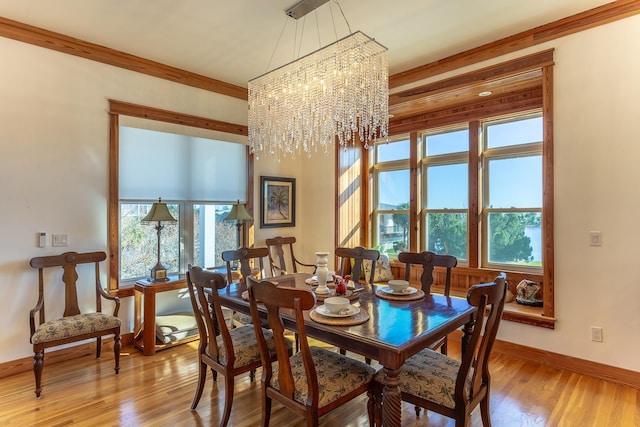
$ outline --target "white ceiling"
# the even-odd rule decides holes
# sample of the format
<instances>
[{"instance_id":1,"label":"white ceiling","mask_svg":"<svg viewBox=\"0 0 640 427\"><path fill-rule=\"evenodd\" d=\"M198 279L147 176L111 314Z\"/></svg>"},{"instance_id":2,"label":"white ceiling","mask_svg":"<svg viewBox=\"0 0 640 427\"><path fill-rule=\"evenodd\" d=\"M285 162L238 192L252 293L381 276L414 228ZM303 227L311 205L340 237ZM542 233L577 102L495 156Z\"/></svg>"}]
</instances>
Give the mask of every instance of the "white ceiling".
<instances>
[{"instance_id":1,"label":"white ceiling","mask_svg":"<svg viewBox=\"0 0 640 427\"><path fill-rule=\"evenodd\" d=\"M283 11L296 4L295 0L5 0L0 0L0 16L67 35L241 86L246 87L248 80L336 40L349 34L345 20L334 0L327 3L298 21L287 17ZM390 75L458 53L610 2L605 0L402 0L394 2L379 0L338 0L352 31L360 30L389 48ZM303 49L294 55L293 41L300 39L302 33Z\"/></svg>"}]
</instances>

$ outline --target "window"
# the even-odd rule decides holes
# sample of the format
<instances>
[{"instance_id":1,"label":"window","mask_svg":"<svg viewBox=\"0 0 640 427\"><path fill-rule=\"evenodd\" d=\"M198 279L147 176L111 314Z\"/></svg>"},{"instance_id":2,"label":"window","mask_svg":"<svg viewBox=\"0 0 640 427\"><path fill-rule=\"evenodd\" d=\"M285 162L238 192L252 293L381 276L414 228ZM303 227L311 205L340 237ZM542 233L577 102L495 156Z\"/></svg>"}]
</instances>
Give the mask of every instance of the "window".
<instances>
[{"instance_id":1,"label":"window","mask_svg":"<svg viewBox=\"0 0 640 427\"><path fill-rule=\"evenodd\" d=\"M189 264L211 267L223 265L220 255L222 251L237 248L239 237L234 223L224 221L232 206L232 200L246 199L246 149L244 145L189 136L120 126L119 172L120 216L119 230L120 242L120 280L130 280L148 277L150 269L157 263L157 234L154 227L141 224L142 220L158 197L162 197L178 223L163 225L161 232L161 261L170 274L183 273ZM157 165L149 168L140 167L141 163Z\"/></svg>"},{"instance_id":2,"label":"window","mask_svg":"<svg viewBox=\"0 0 640 427\"><path fill-rule=\"evenodd\" d=\"M406 138L384 143L378 143L375 147L375 166L374 178L375 184L374 215L374 246L382 252L387 254L392 258L396 258L398 252L409 249L409 209L410 191L409 156L410 140Z\"/></svg>"},{"instance_id":3,"label":"window","mask_svg":"<svg viewBox=\"0 0 640 427\"><path fill-rule=\"evenodd\" d=\"M421 134L419 174L417 179L420 213L419 249L455 256L461 265L498 270L528 272L542 275L543 163L543 121L541 112L528 112L499 119L483 120L450 127L426 131ZM409 224L410 200L409 137L403 137L391 142L376 143L373 162L373 239L375 247L394 258L398 252L409 248ZM469 150L473 145L470 131L472 127L480 131L477 153ZM469 206L478 206L477 211L471 212ZM473 239L473 232L479 233L479 238ZM472 175L474 166L480 170Z\"/></svg>"},{"instance_id":4,"label":"window","mask_svg":"<svg viewBox=\"0 0 640 427\"><path fill-rule=\"evenodd\" d=\"M540 269L542 262L541 232L542 216L542 116L537 114L500 121L487 122L483 124L483 144L482 163L484 172L482 222L483 249L482 266L501 268L505 264L510 264L509 268L519 268L528 267Z\"/></svg>"},{"instance_id":5,"label":"window","mask_svg":"<svg viewBox=\"0 0 640 427\"><path fill-rule=\"evenodd\" d=\"M109 99L109 176L108 227L109 263L108 288L110 293L122 297L133 296L132 280L121 287L121 243L120 232L121 222L130 222L132 226L139 227L137 219L161 196L180 221L174 228L179 237L177 241L177 260L171 270L181 271L191 259L204 266L217 265L219 261L214 257L225 249L229 230L236 236L236 230L211 225L214 220L217 224L230 204L239 200L246 200L247 210L252 213L252 187L247 181L253 174L253 161L247 154L246 143L247 127L243 125ZM162 135L145 145L121 146L122 132L128 128L134 133L144 128L165 131L174 137ZM237 149L239 162L234 166L225 156L222 167L206 152L216 142L221 144L223 155L227 156L226 149ZM137 273L129 269L126 274L147 276L149 265L136 268ZM120 183L128 174L131 178L127 187L130 194L121 193ZM142 192L142 188L155 183L159 186L153 191ZM178 151L161 159L171 144ZM151 226L137 230L143 233L156 233ZM193 238L185 238L186 230L192 229ZM182 144L177 143L176 135L186 138ZM246 241L246 226L240 240ZM165 244L170 249L176 240ZM163 261L168 254L161 253ZM151 253L156 254L154 245ZM170 229L165 232L170 237ZM123 167L130 171L122 172Z\"/></svg>"},{"instance_id":6,"label":"window","mask_svg":"<svg viewBox=\"0 0 640 427\"><path fill-rule=\"evenodd\" d=\"M395 184L386 185L380 174L408 168L409 184L409 228L408 239L410 251L428 251L453 254L459 261L452 278L452 292L462 296L472 284L491 280L501 271L507 272L511 292L522 279L532 280L542 285L543 307L530 307L514 303L507 304L503 318L542 327L555 328L554 289L554 270L553 51L547 50L477 70L398 90L390 98L389 134L398 140L409 140L409 159L377 154L386 143L377 143L369 158L370 242L382 241L382 215L389 213L378 201L386 194L398 195L404 192ZM345 171L350 165L344 161L338 165ZM360 224L368 220L361 214ZM402 268L398 263L391 267Z\"/></svg>"},{"instance_id":7,"label":"window","mask_svg":"<svg viewBox=\"0 0 640 427\"><path fill-rule=\"evenodd\" d=\"M427 250L440 254L447 254L455 256L460 262L468 259L467 247L468 193L468 166L469 132L467 127L450 130L427 133L423 135L423 147L422 152L426 154L422 160L423 194L424 208L422 217L425 223L423 241Z\"/></svg>"},{"instance_id":8,"label":"window","mask_svg":"<svg viewBox=\"0 0 640 427\"><path fill-rule=\"evenodd\" d=\"M229 204L196 204L189 201L179 203L168 203L169 212L177 219L177 224L166 224L161 231L161 261L171 274L184 272L188 264L211 267L224 265L221 256L222 251L236 249L238 245L237 229L234 223L224 221L233 206ZM122 201L120 219L120 280L132 280L149 276L149 271L157 261L157 253L149 250L157 246L157 235L154 227L140 223L149 210L152 202L134 202Z\"/></svg>"}]
</instances>

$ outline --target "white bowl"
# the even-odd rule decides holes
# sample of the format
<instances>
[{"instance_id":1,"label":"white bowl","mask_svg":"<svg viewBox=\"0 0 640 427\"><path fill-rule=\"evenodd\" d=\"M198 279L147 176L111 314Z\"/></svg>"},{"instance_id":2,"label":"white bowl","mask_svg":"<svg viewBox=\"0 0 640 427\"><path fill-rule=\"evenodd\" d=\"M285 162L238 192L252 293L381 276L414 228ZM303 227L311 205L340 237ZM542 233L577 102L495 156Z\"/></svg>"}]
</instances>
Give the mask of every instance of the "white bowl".
<instances>
[{"instance_id":1,"label":"white bowl","mask_svg":"<svg viewBox=\"0 0 640 427\"><path fill-rule=\"evenodd\" d=\"M404 280L389 280L388 282L388 286L392 289L394 293L402 293L404 289L407 289L409 285L409 282Z\"/></svg>"},{"instance_id":2,"label":"white bowl","mask_svg":"<svg viewBox=\"0 0 640 427\"><path fill-rule=\"evenodd\" d=\"M329 297L324 300L324 304L329 312L336 314L340 313L342 310L347 309L350 305L349 299L342 297Z\"/></svg>"}]
</instances>

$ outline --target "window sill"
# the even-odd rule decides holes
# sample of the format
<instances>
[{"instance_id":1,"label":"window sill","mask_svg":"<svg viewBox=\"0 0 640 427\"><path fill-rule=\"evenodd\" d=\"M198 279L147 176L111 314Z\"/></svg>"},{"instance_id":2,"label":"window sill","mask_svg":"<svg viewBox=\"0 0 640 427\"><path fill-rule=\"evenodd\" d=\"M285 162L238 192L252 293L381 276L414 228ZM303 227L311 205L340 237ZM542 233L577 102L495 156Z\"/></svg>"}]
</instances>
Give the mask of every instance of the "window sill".
<instances>
[{"instance_id":1,"label":"window sill","mask_svg":"<svg viewBox=\"0 0 640 427\"><path fill-rule=\"evenodd\" d=\"M507 303L506 302L502 318L506 320L552 329L556 328L555 327L556 318L543 315L542 307L537 307L525 306L514 301L511 302Z\"/></svg>"},{"instance_id":2,"label":"window sill","mask_svg":"<svg viewBox=\"0 0 640 427\"><path fill-rule=\"evenodd\" d=\"M513 301L505 304L502 319L545 328L554 329L556 320L552 309L548 310L552 316L544 315L543 307L524 306ZM473 284L491 281L500 271L488 269L481 269L458 266L452 270L451 295L464 298L469 287ZM507 278L513 293L516 283L525 278L539 281L543 280L541 275L528 274L520 272L507 272ZM445 270L437 266L434 270L434 283L432 287L432 292L443 293L443 285L445 278ZM404 264L396 260L391 260L390 263L394 277L404 277ZM422 272L421 266L412 266L412 276L411 282L419 283L419 278Z\"/></svg>"}]
</instances>

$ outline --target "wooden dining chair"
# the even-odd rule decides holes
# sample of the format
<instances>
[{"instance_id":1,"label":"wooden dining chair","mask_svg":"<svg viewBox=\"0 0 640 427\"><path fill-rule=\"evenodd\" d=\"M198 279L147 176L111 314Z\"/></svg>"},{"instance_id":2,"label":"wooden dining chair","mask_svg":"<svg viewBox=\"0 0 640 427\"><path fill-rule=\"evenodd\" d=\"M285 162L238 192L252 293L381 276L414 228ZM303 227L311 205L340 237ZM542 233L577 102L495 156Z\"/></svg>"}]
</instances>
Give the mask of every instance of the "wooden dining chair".
<instances>
[{"instance_id":1,"label":"wooden dining chair","mask_svg":"<svg viewBox=\"0 0 640 427\"><path fill-rule=\"evenodd\" d=\"M313 264L308 264L300 261L295 257L293 246L297 239L293 236L287 237L278 236L273 238L269 238L265 240L266 245L269 250L269 258L271 267L273 271L273 275L281 275L298 272L298 267L303 267L315 273L317 267Z\"/></svg>"},{"instance_id":2,"label":"wooden dining chair","mask_svg":"<svg viewBox=\"0 0 640 427\"><path fill-rule=\"evenodd\" d=\"M420 277L421 285L422 289L425 294L430 294L433 281L433 275L434 267L442 267L446 269L446 273L443 294L448 297L450 294L452 269L457 266L457 258L450 255L440 255L429 251L425 251L420 253L410 252L400 252L397 260L405 264L405 273L404 280L410 281L411 265L422 265L422 273ZM447 337L445 336L429 347L434 350L440 349L443 354L447 354Z\"/></svg>"},{"instance_id":3,"label":"wooden dining chair","mask_svg":"<svg viewBox=\"0 0 640 427\"><path fill-rule=\"evenodd\" d=\"M39 280L37 305L30 311L30 340L33 345L34 357L33 367L35 376L36 387L35 391L36 397L40 397L42 389L41 381L44 362L45 348L96 338L96 359L101 357L102 336L114 335L115 374L119 374L119 359L121 347L120 335L121 323L118 314L120 303L119 298L108 294L102 287L100 280L100 263L106 259L106 252L93 252L87 253L67 252L60 255L38 257L30 259L30 266L38 269ZM95 312L81 312L78 302L78 266L90 263L94 264L95 284ZM61 279L64 284L63 292L52 283L46 293L44 288L45 276L44 270L48 268L61 268L63 271ZM57 304L64 304L64 311L62 317L50 318L45 317L45 299L49 301L49 307L53 306L52 301L58 300ZM114 302L113 314L102 313L102 299Z\"/></svg>"},{"instance_id":4,"label":"wooden dining chair","mask_svg":"<svg viewBox=\"0 0 640 427\"><path fill-rule=\"evenodd\" d=\"M227 285L224 276L218 273L204 270L194 265L187 270L187 281L190 298L199 332L198 358L199 374L195 395L191 405L191 410L195 410L203 393L208 367L212 370L213 380L216 381L218 372L225 377L225 390L223 415L220 421L220 426L226 426L230 416L234 394L235 376L248 372L252 381L256 370L262 364L253 325L248 325L229 329L224 316L218 293L218 289L224 289ZM275 359L275 344L271 331L263 331L267 348ZM287 349L291 353L291 345Z\"/></svg>"},{"instance_id":5,"label":"wooden dining chair","mask_svg":"<svg viewBox=\"0 0 640 427\"><path fill-rule=\"evenodd\" d=\"M340 247L335 249L335 255L340 258L339 265L339 274L344 277L346 274L350 274L353 281L357 283L360 279L363 269L363 261L367 260L371 261L370 277L365 279L366 284L373 288L376 267L376 263L380 256L379 251L358 246L354 248L348 248Z\"/></svg>"},{"instance_id":6,"label":"wooden dining chair","mask_svg":"<svg viewBox=\"0 0 640 427\"><path fill-rule=\"evenodd\" d=\"M259 325L260 315L258 305L266 311L268 324L273 333L276 344L278 358L277 363L272 365L273 359L267 347L267 338L262 327L254 326L258 339L263 368L262 373L262 426L269 426L272 400L275 400L296 413L306 417L307 426L317 426L319 417L340 406L365 392L370 393L371 381L375 372L373 368L361 362L323 348L309 346L305 326L303 311L312 309L316 302L314 294L310 290L281 287L270 281L259 281L248 277L250 307L254 325ZM282 309L293 310L301 350L289 358L286 354L288 341L280 311Z\"/></svg>"},{"instance_id":7,"label":"wooden dining chair","mask_svg":"<svg viewBox=\"0 0 640 427\"><path fill-rule=\"evenodd\" d=\"M506 290L506 275L502 273L492 282L475 285L470 288L467 294L467 302L476 308L475 320L471 332L470 340L460 361L436 351L425 349L408 359L401 368L399 374L399 386L403 400L454 419L456 426L469 426L471 412L479 404L483 426L491 426L489 406L491 377L489 370L489 359L496 336L504 307ZM373 402L369 402L370 417L374 417L376 425L381 425L381 397L383 392L384 374L381 370L375 377ZM488 308L489 312L485 322L485 312Z\"/></svg>"},{"instance_id":8,"label":"wooden dining chair","mask_svg":"<svg viewBox=\"0 0 640 427\"><path fill-rule=\"evenodd\" d=\"M251 248L243 247L236 250L223 251L221 255L226 264L227 278L228 283L232 283L235 279L233 274L234 270L233 266L234 262L238 262L240 275L239 281L246 284L246 278L252 275L256 275L263 280L267 275L265 269L265 259L268 263L269 255L269 249L266 247ZM243 325L251 323L251 317L240 313L234 312L232 315L232 320L235 325Z\"/></svg>"},{"instance_id":9,"label":"wooden dining chair","mask_svg":"<svg viewBox=\"0 0 640 427\"><path fill-rule=\"evenodd\" d=\"M240 281L245 283L246 277L256 274L256 268L258 276L263 279L266 277L265 266L264 267L265 261L269 259L269 249L266 247L251 248L243 247L236 250L223 251L221 256L226 265L227 277L228 283L234 282L233 273L234 270L233 263L238 262L239 266L239 270L241 274Z\"/></svg>"}]
</instances>

